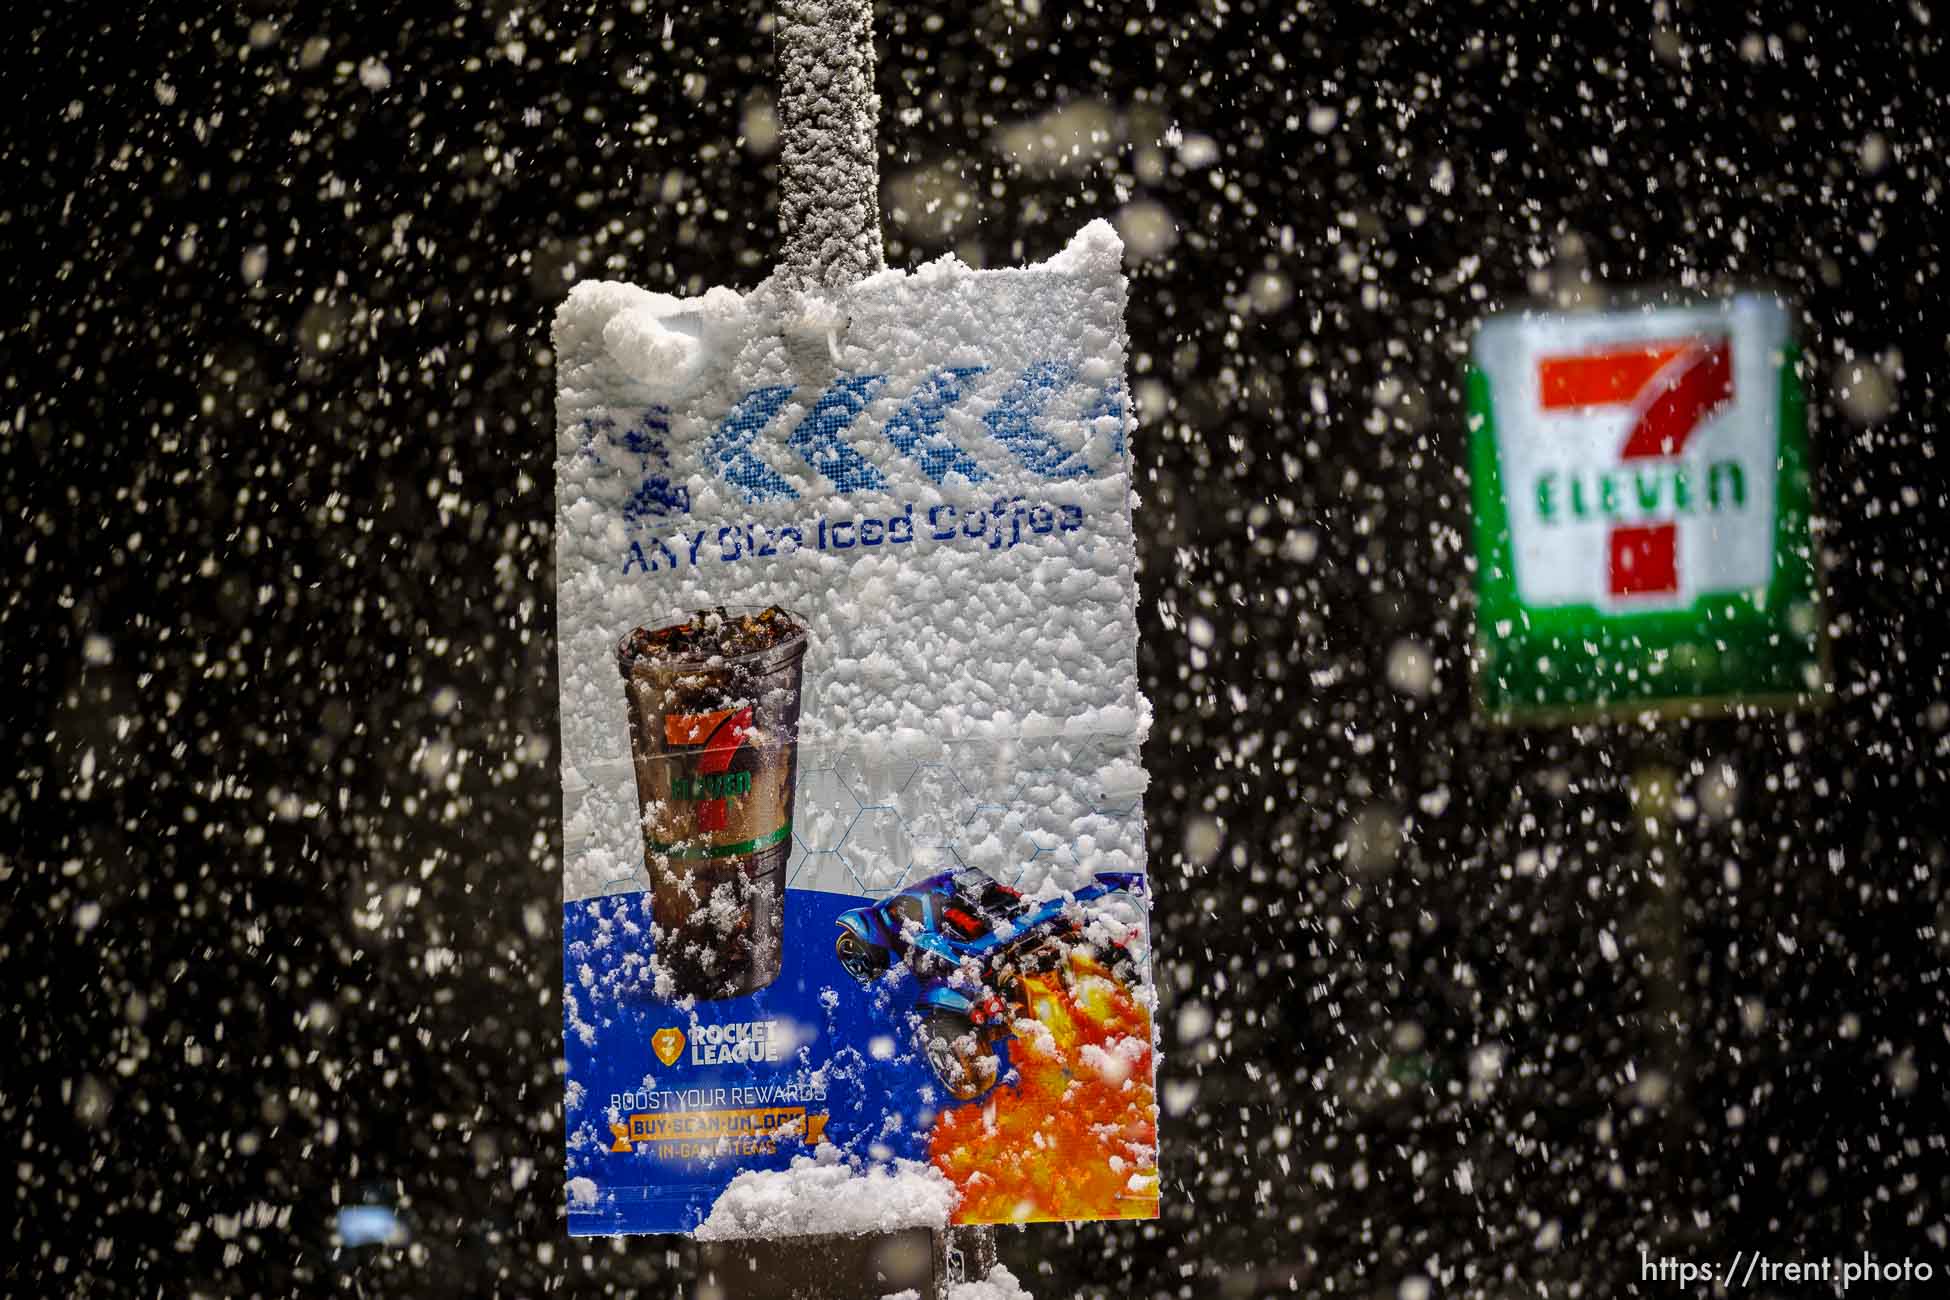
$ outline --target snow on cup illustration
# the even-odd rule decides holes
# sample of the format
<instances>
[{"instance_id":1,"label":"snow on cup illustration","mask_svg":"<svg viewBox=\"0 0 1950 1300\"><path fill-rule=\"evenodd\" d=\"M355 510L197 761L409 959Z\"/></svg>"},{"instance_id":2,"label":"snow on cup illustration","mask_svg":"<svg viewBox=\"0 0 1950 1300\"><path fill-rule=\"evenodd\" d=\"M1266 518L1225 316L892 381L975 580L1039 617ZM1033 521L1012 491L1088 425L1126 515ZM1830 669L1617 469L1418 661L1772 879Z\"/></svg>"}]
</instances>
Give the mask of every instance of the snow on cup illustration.
<instances>
[{"instance_id":1,"label":"snow on cup illustration","mask_svg":"<svg viewBox=\"0 0 1950 1300\"><path fill-rule=\"evenodd\" d=\"M799 618L777 608L702 611L682 623L633 629L618 646L618 667L624 679L644 847L656 931L651 958L661 999L717 999L753 993L771 984L781 969L785 875L796 789L797 743L807 633Z\"/></svg>"}]
</instances>

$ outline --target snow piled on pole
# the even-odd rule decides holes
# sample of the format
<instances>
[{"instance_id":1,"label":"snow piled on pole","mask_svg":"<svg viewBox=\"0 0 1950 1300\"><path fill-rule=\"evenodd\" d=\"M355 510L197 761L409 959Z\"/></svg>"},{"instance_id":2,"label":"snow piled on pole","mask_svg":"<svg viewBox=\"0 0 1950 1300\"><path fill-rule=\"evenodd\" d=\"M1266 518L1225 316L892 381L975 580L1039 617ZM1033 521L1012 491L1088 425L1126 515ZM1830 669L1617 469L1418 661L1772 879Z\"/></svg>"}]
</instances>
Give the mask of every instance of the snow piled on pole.
<instances>
[{"instance_id":1,"label":"snow piled on pole","mask_svg":"<svg viewBox=\"0 0 1950 1300\"><path fill-rule=\"evenodd\" d=\"M780 216L784 248L775 281L787 290L841 289L884 269L878 198L877 124L880 104L875 90L871 0L784 0L778 5L779 115L783 148Z\"/></svg>"}]
</instances>

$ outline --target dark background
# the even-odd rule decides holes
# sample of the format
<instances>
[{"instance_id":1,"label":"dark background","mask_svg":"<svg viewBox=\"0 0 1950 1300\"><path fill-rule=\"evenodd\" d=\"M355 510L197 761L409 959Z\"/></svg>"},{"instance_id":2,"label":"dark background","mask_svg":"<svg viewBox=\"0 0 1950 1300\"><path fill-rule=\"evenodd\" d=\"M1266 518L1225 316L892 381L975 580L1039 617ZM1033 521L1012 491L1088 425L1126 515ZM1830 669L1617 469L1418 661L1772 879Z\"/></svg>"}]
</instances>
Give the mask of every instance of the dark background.
<instances>
[{"instance_id":1,"label":"dark background","mask_svg":"<svg viewBox=\"0 0 1950 1300\"><path fill-rule=\"evenodd\" d=\"M1156 1224L1004 1231L1002 1255L1038 1296L1404 1295L1644 1295L1639 1254L1950 1257L1945 1079L1946 478L1934 431L1944 385L1942 13L1921 4L1316 3L1311 14L1240 0L1191 10L1015 4L877 14L889 262L1040 259L1098 214L1134 232L1130 329L1139 402L1144 682L1159 715L1147 753L1164 1057L1165 1214ZM14 767L0 794L0 1100L13 1222L0 1287L11 1294L672 1294L672 1241L570 1242L560 1219L558 795L554 762L550 313L574 277L622 276L671 293L758 282L777 247L770 24L763 7L468 3L22 5L8 13L0 154L0 527L6 550L0 737ZM1501 732L1472 719L1461 365L1474 319L1530 295L1587 298L1597 282L1777 285L1802 310L1835 667L1834 704L1823 713ZM337 1206L396 1205L410 1244L337 1246ZM1012 128L1054 109L1058 159Z\"/></svg>"}]
</instances>

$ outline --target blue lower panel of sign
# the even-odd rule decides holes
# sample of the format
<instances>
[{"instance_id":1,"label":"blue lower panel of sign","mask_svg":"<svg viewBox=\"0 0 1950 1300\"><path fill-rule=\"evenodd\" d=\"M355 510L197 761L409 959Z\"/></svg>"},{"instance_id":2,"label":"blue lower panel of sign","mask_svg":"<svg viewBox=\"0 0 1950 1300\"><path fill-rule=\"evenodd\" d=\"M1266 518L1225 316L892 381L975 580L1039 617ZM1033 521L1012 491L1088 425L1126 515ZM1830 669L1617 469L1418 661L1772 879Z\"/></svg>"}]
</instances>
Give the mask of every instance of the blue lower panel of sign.
<instances>
[{"instance_id":1,"label":"blue lower panel of sign","mask_svg":"<svg viewBox=\"0 0 1950 1300\"><path fill-rule=\"evenodd\" d=\"M565 1050L571 1082L567 1115L570 1230L577 1235L688 1231L700 1224L731 1179L743 1170L783 1169L824 1140L841 1146L871 1130L891 1158L924 1159L929 1115L889 1116L868 1098L916 1097L926 1082L926 1066L911 1052L894 1049L890 999L843 975L833 956L838 917L866 902L842 895L793 890L786 893L785 958L777 981L752 996L674 1006L650 997L651 894L629 893L571 903L565 910L565 983L575 1004L567 1012Z\"/></svg>"},{"instance_id":2,"label":"blue lower panel of sign","mask_svg":"<svg viewBox=\"0 0 1950 1300\"><path fill-rule=\"evenodd\" d=\"M955 1189L954 1223L1154 1217L1158 1208L1150 1003L1145 973L1142 875L1103 872L1087 887L1052 898L1027 898L979 871L962 867L875 899L806 890L785 890L780 973L767 987L743 997L665 1001L656 996L652 894L632 891L567 903L564 918L568 1221L572 1235L695 1231L741 1172L789 1170L798 1157L936 1171Z\"/></svg>"}]
</instances>

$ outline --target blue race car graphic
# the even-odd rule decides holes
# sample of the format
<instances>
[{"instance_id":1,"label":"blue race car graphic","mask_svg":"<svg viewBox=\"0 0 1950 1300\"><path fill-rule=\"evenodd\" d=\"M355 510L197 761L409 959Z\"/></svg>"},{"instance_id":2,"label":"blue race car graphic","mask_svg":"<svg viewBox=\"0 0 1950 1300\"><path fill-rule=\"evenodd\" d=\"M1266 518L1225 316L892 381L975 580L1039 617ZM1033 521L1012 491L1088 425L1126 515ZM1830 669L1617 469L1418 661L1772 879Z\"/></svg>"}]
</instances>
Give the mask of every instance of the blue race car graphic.
<instances>
[{"instance_id":1,"label":"blue race car graphic","mask_svg":"<svg viewBox=\"0 0 1950 1300\"><path fill-rule=\"evenodd\" d=\"M967 868L930 877L884 899L841 914L835 952L840 965L861 984L873 984L900 958L917 979L918 1042L934 1076L956 1101L973 1101L996 1083L1001 1064L996 1045L1012 1035L1013 1016L1029 1013L1021 978L1026 974L1067 970L1072 955L1087 954L1128 989L1137 986L1138 963L1122 941L1093 942L1085 935L1087 912L1083 905L1115 892L1141 892L1145 879L1138 873L1098 872L1092 884L1070 894L1033 902L979 870Z\"/></svg>"}]
</instances>

